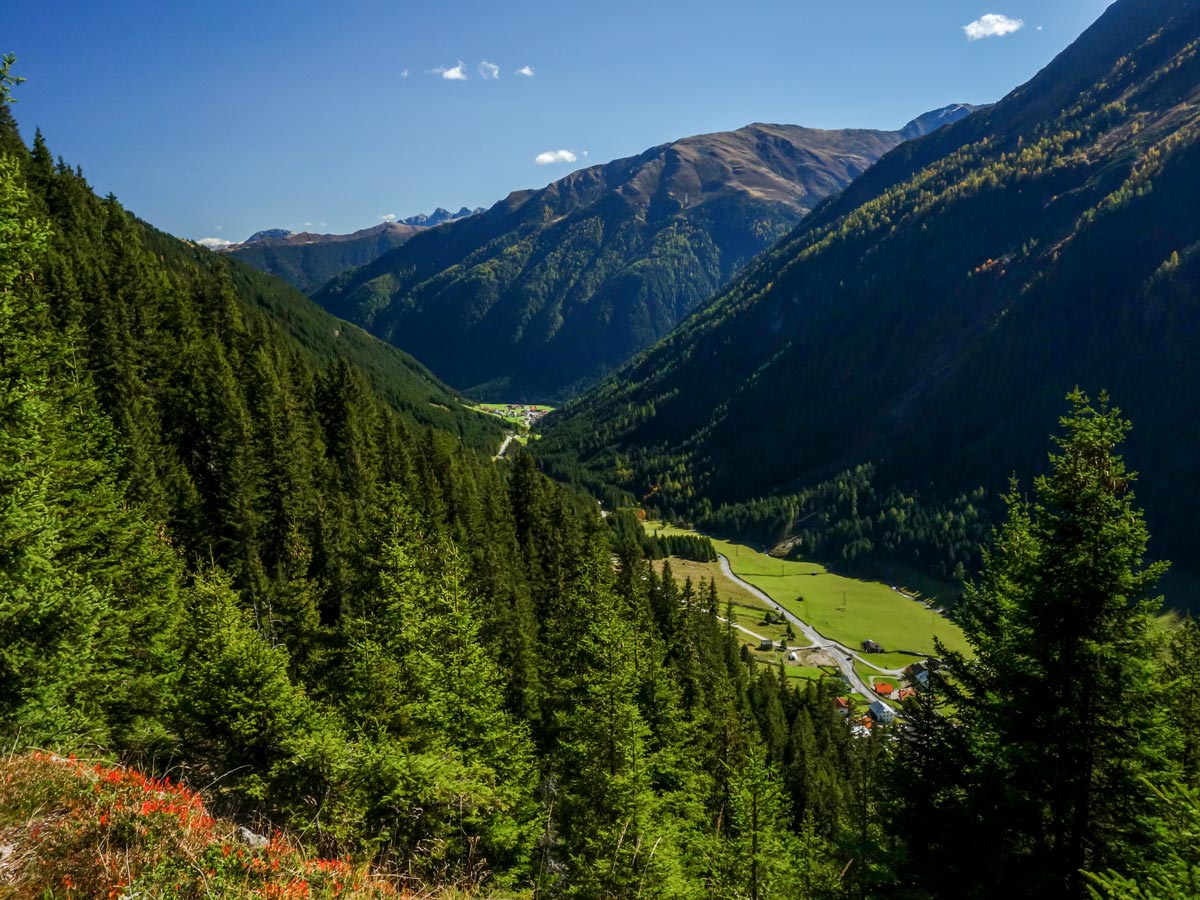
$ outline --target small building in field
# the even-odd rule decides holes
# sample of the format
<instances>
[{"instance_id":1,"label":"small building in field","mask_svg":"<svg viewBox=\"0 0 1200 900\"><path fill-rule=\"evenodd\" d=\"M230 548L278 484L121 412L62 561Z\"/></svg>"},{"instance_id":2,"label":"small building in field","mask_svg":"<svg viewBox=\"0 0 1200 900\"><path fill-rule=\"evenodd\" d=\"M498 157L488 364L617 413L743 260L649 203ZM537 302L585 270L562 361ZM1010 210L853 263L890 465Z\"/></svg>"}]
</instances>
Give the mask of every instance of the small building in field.
<instances>
[{"instance_id":1,"label":"small building in field","mask_svg":"<svg viewBox=\"0 0 1200 900\"><path fill-rule=\"evenodd\" d=\"M775 644L773 640L762 638L760 641L759 650L764 652L776 650Z\"/></svg>"},{"instance_id":2,"label":"small building in field","mask_svg":"<svg viewBox=\"0 0 1200 900\"><path fill-rule=\"evenodd\" d=\"M862 642L862 649L868 653L881 653L885 652L884 647L873 640L867 639Z\"/></svg>"},{"instance_id":3,"label":"small building in field","mask_svg":"<svg viewBox=\"0 0 1200 900\"><path fill-rule=\"evenodd\" d=\"M888 682L879 682L874 685L874 691L881 696L891 698L896 694L896 687L892 684Z\"/></svg>"},{"instance_id":4,"label":"small building in field","mask_svg":"<svg viewBox=\"0 0 1200 900\"><path fill-rule=\"evenodd\" d=\"M875 700L870 705L868 711L871 718L876 722L882 724L887 724L895 721L895 712L888 706L880 700Z\"/></svg>"}]
</instances>

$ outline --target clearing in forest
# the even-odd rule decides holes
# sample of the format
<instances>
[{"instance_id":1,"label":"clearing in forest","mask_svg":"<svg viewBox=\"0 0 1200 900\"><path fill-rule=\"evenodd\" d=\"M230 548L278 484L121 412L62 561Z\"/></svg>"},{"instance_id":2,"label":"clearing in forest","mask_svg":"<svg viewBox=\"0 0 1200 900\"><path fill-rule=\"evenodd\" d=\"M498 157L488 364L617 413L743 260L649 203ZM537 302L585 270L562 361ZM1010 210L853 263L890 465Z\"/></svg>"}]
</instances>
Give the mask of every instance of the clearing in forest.
<instances>
[{"instance_id":1,"label":"clearing in forest","mask_svg":"<svg viewBox=\"0 0 1200 900\"><path fill-rule=\"evenodd\" d=\"M937 605L908 597L889 585L834 574L818 563L778 559L745 545L713 538L714 548L728 559L733 573L769 595L772 599L818 631L824 637L840 643L883 669L897 669L934 654L935 635L948 649L970 652L959 626L937 611ZM656 522L645 523L648 534L692 534L696 533ZM862 654L862 641L872 640L883 646L887 653Z\"/></svg>"}]
</instances>

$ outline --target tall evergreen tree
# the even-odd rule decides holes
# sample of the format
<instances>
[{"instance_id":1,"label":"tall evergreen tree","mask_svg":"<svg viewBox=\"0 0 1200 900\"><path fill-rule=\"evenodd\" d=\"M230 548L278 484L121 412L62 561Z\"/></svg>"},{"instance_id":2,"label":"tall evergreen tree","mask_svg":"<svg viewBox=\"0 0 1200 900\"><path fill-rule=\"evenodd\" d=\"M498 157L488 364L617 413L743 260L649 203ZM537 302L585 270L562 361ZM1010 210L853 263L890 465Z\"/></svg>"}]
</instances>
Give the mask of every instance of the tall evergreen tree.
<instances>
[{"instance_id":1,"label":"tall evergreen tree","mask_svg":"<svg viewBox=\"0 0 1200 900\"><path fill-rule=\"evenodd\" d=\"M1082 871L1129 863L1152 842L1145 820L1132 812L1147 809L1147 787L1138 777L1154 771L1162 745L1155 665L1159 645L1153 618L1162 601L1150 593L1166 565L1143 563L1149 535L1131 489L1134 477L1116 451L1130 426L1102 395L1097 407L1075 390L1047 475L1037 478L1032 503L1013 490L1007 498L1008 522L996 533L994 549L986 555L981 580L966 587L958 615L975 655L945 654L952 673L947 692L971 741L970 787L973 818L978 824L975 896L1005 891L1025 897L1083 897Z\"/></svg>"}]
</instances>

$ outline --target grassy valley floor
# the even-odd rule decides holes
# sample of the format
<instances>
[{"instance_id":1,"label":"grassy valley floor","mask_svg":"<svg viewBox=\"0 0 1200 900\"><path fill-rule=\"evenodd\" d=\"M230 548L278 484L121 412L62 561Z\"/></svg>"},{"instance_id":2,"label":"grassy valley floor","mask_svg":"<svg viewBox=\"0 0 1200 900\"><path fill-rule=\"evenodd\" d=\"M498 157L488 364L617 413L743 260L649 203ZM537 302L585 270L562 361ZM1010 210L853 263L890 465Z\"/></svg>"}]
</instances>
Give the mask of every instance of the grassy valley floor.
<instances>
[{"instance_id":1,"label":"grassy valley floor","mask_svg":"<svg viewBox=\"0 0 1200 900\"><path fill-rule=\"evenodd\" d=\"M940 611L936 598L927 599L903 591L899 587L837 575L817 563L777 559L744 544L712 539L717 552L727 558L734 574L770 596L775 602L817 630L823 636L859 653L864 641L871 640L882 646L886 652L863 654L864 673L873 672L871 665L883 670L896 670L935 654L935 637L948 649L970 652L960 628ZM762 601L720 574L719 563L700 564L671 560L676 575L695 574L684 567L691 566L708 578L718 577L718 592L723 604L728 597L736 604L762 608ZM646 529L651 535L695 534L660 522L647 522ZM762 627L761 636L779 640L784 626ZM797 643L806 643L798 636Z\"/></svg>"}]
</instances>

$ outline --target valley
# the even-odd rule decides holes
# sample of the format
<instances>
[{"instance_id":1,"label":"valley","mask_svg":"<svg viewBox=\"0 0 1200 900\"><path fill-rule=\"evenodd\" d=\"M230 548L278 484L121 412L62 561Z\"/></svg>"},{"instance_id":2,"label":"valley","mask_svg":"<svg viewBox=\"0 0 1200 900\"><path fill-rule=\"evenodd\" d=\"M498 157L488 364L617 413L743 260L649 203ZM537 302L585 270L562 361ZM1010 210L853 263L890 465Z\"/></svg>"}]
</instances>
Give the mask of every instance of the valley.
<instances>
[{"instance_id":1,"label":"valley","mask_svg":"<svg viewBox=\"0 0 1200 900\"><path fill-rule=\"evenodd\" d=\"M1200 3L1144 0L997 8L972 20L948 0L913 6L888 27L865 28L861 9L789 4L576 7L410 4L358 10L309 2L230 16L167 4L148 17L68 0L61 11L17 0L4 25L30 61L0 49L0 731L0 897L353 900L1198 900L1200 739L1190 720L1200 677L1194 447L1200 435L1200 187ZM500 196L499 203L401 219L393 212ZM767 124L780 120L891 123L887 130ZM962 99L894 127L951 88Z\"/></svg>"},{"instance_id":2,"label":"valley","mask_svg":"<svg viewBox=\"0 0 1200 900\"><path fill-rule=\"evenodd\" d=\"M874 700L871 684L858 673L878 673L899 678L906 667L939 655L934 643L935 639L950 651L970 654L961 630L938 604L936 597L925 600L907 595L894 586L853 579L831 573L818 564L779 559L742 544L712 538L712 543L719 555L719 564L703 564L699 570L711 578L718 572L741 592L726 594L731 603L736 596L739 606L783 613L801 633L787 641L788 650L818 649L828 662L837 666L857 692ZM644 526L651 535L696 534L649 520ZM748 619L738 617L737 627L744 632L757 623L753 615ZM865 653L864 644L879 644L883 649ZM683 563L685 572L693 568L684 561L672 560L673 567ZM770 663L780 662L782 654L772 653ZM750 635L759 639L767 629ZM772 631L773 641L781 638Z\"/></svg>"}]
</instances>

